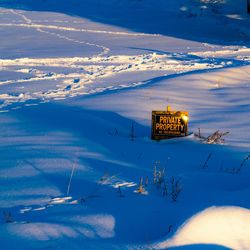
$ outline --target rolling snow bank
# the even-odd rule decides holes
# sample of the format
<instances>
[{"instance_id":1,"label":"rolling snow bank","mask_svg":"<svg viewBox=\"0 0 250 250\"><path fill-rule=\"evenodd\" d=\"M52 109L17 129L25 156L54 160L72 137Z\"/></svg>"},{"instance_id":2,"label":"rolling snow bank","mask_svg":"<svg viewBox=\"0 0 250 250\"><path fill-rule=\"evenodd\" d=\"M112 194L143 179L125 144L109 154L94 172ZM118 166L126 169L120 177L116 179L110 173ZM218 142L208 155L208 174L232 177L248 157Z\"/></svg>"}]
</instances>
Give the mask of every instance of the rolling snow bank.
<instances>
[{"instance_id":1,"label":"rolling snow bank","mask_svg":"<svg viewBox=\"0 0 250 250\"><path fill-rule=\"evenodd\" d=\"M78 7L92 8L96 7L100 7L104 10L114 11L120 8L124 8L128 9L132 7L136 7L139 9L145 9L152 10L164 8L170 10L177 10L180 6L184 5L189 6L204 6L212 7L214 6L218 9L229 11L234 11L234 13L246 13L246 2L243 0L199 0L195 1L187 0L151 0L110 0L106 1L98 0L86 0L82 1L76 0L71 0L70 2L67 0L60 0L60 6L58 6L58 1L50 0L45 1L41 0L34 1L30 0L1 0L1 4L16 4L20 8L24 8L29 5L33 7L40 8L63 8L71 6L71 8ZM48 1L51 4L48 7ZM112 7L112 10L109 9Z\"/></svg>"},{"instance_id":2,"label":"rolling snow bank","mask_svg":"<svg viewBox=\"0 0 250 250\"><path fill-rule=\"evenodd\" d=\"M245 22L248 18L246 14L246 3L242 0L227 0L223 1L209 0L200 0L196 1L188 0L170 0L166 1L162 0L157 1L151 0L122 0L124 1L114 0L105 1L97 0L89 0L81 1L77 0L69 1L65 0L57 1L49 0L45 1L39 0L35 1L29 0L0 0L0 6L14 9L40 11L49 11L68 14L74 16L86 18L94 21L145 33L162 34L192 40L196 40L206 42L207 38L214 40L218 43L223 44L227 41L235 42L244 39L247 41L247 37L242 33L242 29L249 30L249 26L245 25ZM229 21L234 24L228 25ZM216 31L219 26L220 32ZM221 22L222 17L224 17L224 21ZM244 22L239 19L245 19ZM238 29L241 25L241 31Z\"/></svg>"},{"instance_id":3,"label":"rolling snow bank","mask_svg":"<svg viewBox=\"0 0 250 250\"><path fill-rule=\"evenodd\" d=\"M162 242L155 247L161 249L177 246L181 246L195 244L214 244L221 245L227 247L231 249L244 250L250 249L250 210L245 208L230 206L223 207L212 207L208 208L189 219L176 233L171 239Z\"/></svg>"}]
</instances>

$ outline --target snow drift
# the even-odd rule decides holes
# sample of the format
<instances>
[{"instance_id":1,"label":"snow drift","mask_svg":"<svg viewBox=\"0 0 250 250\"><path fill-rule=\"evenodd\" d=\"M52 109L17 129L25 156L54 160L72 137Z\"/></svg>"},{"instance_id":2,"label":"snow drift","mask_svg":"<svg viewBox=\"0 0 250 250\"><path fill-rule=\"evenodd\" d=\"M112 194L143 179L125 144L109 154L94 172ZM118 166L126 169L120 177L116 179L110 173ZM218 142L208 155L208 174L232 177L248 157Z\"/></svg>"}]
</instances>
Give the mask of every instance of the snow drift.
<instances>
[{"instance_id":1,"label":"snow drift","mask_svg":"<svg viewBox=\"0 0 250 250\"><path fill-rule=\"evenodd\" d=\"M232 249L243 250L250 249L250 210L245 208L230 206L223 207L210 207L194 216L185 223L170 240L164 241L157 246L157 248L166 248L176 246L181 246L195 244L215 244L224 246Z\"/></svg>"}]
</instances>

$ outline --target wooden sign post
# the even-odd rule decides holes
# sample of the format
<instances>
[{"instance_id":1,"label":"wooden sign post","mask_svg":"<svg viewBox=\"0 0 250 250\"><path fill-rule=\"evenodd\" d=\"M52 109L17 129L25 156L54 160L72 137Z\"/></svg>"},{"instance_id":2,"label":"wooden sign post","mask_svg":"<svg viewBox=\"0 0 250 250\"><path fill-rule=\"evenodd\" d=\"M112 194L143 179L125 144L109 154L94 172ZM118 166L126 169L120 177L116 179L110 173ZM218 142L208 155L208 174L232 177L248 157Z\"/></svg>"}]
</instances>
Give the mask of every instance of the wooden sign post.
<instances>
[{"instance_id":1,"label":"wooden sign post","mask_svg":"<svg viewBox=\"0 0 250 250\"><path fill-rule=\"evenodd\" d=\"M180 137L187 136L188 134L188 119L189 121L188 112L186 111L171 111L169 106L168 106L166 111L152 111L152 125L151 138L154 140L168 139L176 137Z\"/></svg>"}]
</instances>

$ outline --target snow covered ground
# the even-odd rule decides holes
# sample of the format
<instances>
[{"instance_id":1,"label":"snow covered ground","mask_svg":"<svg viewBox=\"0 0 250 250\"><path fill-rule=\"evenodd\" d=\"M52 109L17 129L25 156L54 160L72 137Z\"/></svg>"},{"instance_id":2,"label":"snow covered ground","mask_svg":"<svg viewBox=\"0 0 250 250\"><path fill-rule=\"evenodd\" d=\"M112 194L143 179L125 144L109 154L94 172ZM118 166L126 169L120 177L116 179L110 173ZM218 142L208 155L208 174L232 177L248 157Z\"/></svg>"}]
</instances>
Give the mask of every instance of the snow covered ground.
<instances>
[{"instance_id":1,"label":"snow covered ground","mask_svg":"<svg viewBox=\"0 0 250 250\"><path fill-rule=\"evenodd\" d=\"M146 0L72 1L60 1L0 0L0 126L0 207L1 211L0 234L1 245L6 249L160 249L168 248L185 249L250 249L249 233L250 229L249 215L250 139L250 52L249 41L250 21L244 10L244 1L206 1L177 0L161 1ZM205 144L192 134L184 138L158 142L150 140L151 110L165 110L168 104L175 110L188 110L190 115L189 132L197 132L200 127L202 135L207 136L218 130L229 132L223 145ZM161 172L165 169L165 184L154 184L154 167ZM181 190L176 202L173 203L175 186ZM143 178L144 192L138 193L140 178Z\"/></svg>"}]
</instances>

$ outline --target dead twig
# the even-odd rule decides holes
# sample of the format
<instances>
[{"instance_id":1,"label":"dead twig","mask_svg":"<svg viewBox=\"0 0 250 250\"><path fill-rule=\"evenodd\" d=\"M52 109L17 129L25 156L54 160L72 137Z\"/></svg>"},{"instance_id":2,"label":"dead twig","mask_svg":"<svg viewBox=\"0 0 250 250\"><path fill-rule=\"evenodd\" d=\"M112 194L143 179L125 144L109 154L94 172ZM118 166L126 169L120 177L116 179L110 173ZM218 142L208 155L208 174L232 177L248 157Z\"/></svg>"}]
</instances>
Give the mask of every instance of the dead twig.
<instances>
[{"instance_id":1,"label":"dead twig","mask_svg":"<svg viewBox=\"0 0 250 250\"><path fill-rule=\"evenodd\" d=\"M206 169L208 166L208 162L210 159L212 155L212 153L209 153L209 154L201 168L204 169Z\"/></svg>"}]
</instances>

